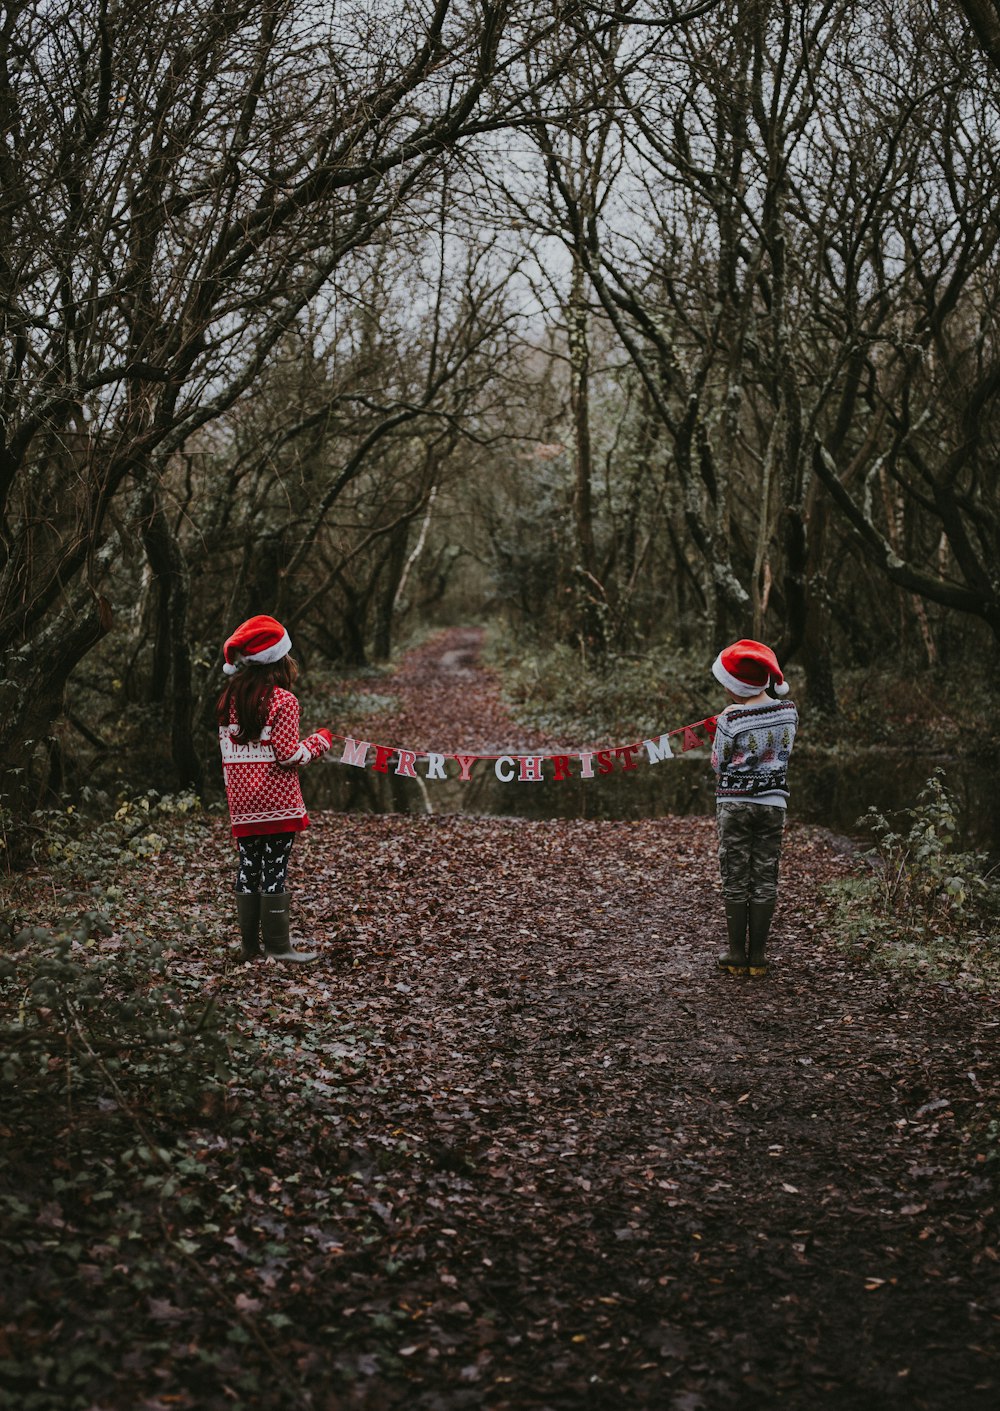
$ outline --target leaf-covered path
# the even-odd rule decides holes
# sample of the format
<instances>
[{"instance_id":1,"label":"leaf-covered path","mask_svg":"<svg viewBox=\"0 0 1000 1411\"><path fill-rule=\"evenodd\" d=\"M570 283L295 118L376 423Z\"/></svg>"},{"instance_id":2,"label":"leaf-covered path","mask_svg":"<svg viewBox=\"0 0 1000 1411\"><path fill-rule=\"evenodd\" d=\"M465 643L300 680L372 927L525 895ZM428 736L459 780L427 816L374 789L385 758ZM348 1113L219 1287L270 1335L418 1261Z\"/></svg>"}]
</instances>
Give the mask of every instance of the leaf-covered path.
<instances>
[{"instance_id":1,"label":"leaf-covered path","mask_svg":"<svg viewBox=\"0 0 1000 1411\"><path fill-rule=\"evenodd\" d=\"M848 864L821 833L790 827L769 978L745 983L714 972L719 916L712 819L668 818L629 823L317 814L293 862L301 938L321 946L322 960L306 972L223 964L218 947L197 941L175 952L174 975L225 1001L266 1037L271 1113L251 1113L243 1136L218 1136L209 1118L184 1140L215 1189L231 1192L206 1227L176 1203L161 1207L160 1287L134 1283L139 1253L124 1245L113 1272L90 1273L78 1292L128 1316L126 1339L106 1341L103 1409L225 1406L518 1411L643 1408L668 1411L896 1407L994 1411L1000 1396L1000 1290L995 1179L986 1141L999 1087L996 1008L943 987L907 988L835 948L825 935L821 885ZM189 909L209 917L225 906L229 842L220 823L196 859L162 854L152 866L150 898L183 861ZM437 641L394 681L406 733L447 745L428 663ZM496 699L489 724L458 719L462 745L511 742ZM466 700L492 699L490 679L465 660ZM84 1315L59 1332L64 1345L88 1337Z\"/></svg>"},{"instance_id":2,"label":"leaf-covered path","mask_svg":"<svg viewBox=\"0 0 1000 1411\"><path fill-rule=\"evenodd\" d=\"M685 1408L782 1404L995 1406L999 1321L994 1200L969 1125L982 1131L996 1082L996 1023L985 1005L937 993L903 993L825 946L816 884L835 864L816 840L792 835L771 979L746 985L713 974L717 908L710 821L553 825L515 821L338 819L330 890L347 870L360 876L365 903L345 945L353 968L332 983L331 999L355 1030L365 1063L364 1104L345 1094L339 1127L364 1158L403 1148L412 1160L408 1176L388 1158L381 1216L398 1269L381 1291L415 1310L405 1338L408 1371L435 1390L427 1405L565 1406L628 1404ZM446 1389L473 1380L475 1395Z\"/></svg>"}]
</instances>

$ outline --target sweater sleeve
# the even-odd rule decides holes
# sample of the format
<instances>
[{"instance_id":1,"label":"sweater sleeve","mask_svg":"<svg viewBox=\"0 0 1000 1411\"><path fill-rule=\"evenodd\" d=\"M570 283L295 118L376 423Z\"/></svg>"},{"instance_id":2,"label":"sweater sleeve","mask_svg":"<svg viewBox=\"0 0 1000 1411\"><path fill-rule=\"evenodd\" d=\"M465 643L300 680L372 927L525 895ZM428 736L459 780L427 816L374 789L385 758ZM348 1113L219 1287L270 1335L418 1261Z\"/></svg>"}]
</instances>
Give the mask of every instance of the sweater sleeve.
<instances>
[{"instance_id":1,"label":"sweater sleeve","mask_svg":"<svg viewBox=\"0 0 1000 1411\"><path fill-rule=\"evenodd\" d=\"M721 771L724 754L724 744L730 737L724 711L717 716L715 730L712 743L711 762L713 770L717 774Z\"/></svg>"},{"instance_id":2,"label":"sweater sleeve","mask_svg":"<svg viewBox=\"0 0 1000 1411\"><path fill-rule=\"evenodd\" d=\"M320 730L303 740L299 739L300 712L297 698L289 692L275 692L275 701L271 716L271 740L276 762L284 768L293 768L306 765L330 748L332 738L327 730Z\"/></svg>"}]
</instances>

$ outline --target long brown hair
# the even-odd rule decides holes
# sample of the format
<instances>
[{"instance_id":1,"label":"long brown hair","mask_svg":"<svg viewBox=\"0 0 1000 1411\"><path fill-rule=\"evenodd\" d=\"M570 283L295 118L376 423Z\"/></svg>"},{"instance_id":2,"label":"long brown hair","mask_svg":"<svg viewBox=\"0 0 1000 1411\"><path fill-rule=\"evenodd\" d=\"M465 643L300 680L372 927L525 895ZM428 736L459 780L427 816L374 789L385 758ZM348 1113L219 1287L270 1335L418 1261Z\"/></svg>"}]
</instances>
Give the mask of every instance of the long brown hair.
<instances>
[{"instance_id":1,"label":"long brown hair","mask_svg":"<svg viewBox=\"0 0 1000 1411\"><path fill-rule=\"evenodd\" d=\"M220 725L229 725L232 713L240 728L233 738L237 744L244 744L259 740L266 721L275 687L291 688L298 677L298 667L289 654L275 663L264 665L248 663L226 683L216 705L217 720Z\"/></svg>"}]
</instances>

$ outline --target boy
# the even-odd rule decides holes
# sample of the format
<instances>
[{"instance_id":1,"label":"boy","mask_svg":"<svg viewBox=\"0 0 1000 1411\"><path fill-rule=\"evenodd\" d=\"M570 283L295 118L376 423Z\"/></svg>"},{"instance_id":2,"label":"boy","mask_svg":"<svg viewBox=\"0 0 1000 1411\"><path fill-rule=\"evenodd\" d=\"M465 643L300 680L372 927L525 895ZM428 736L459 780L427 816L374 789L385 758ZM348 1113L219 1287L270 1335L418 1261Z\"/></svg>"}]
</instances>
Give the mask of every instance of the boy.
<instances>
[{"instance_id":1,"label":"boy","mask_svg":"<svg viewBox=\"0 0 1000 1411\"><path fill-rule=\"evenodd\" d=\"M717 775L716 795L720 869L729 943L728 952L718 958L720 967L731 974L759 976L767 973L766 944L777 895L778 867L788 795L786 773L798 721L796 707L786 698L789 690L772 649L754 640L741 640L722 650L712 667L713 676L725 687L730 703L717 718L711 763Z\"/></svg>"}]
</instances>

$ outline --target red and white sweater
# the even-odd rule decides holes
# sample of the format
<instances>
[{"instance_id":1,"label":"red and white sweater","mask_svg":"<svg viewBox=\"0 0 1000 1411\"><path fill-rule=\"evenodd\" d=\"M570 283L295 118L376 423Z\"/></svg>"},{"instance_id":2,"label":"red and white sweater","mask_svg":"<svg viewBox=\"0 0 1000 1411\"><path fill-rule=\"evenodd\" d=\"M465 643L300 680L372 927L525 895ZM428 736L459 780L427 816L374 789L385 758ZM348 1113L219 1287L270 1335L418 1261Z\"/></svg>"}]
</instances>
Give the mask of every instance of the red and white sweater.
<instances>
[{"instance_id":1,"label":"red and white sweater","mask_svg":"<svg viewBox=\"0 0 1000 1411\"><path fill-rule=\"evenodd\" d=\"M233 711L230 725L219 727L221 752L233 837L302 831L309 825L298 777L298 768L310 762L330 748L332 741L329 731L321 730L299 741L299 702L290 691L275 687L260 740L241 745L233 738L240 730Z\"/></svg>"}]
</instances>

